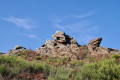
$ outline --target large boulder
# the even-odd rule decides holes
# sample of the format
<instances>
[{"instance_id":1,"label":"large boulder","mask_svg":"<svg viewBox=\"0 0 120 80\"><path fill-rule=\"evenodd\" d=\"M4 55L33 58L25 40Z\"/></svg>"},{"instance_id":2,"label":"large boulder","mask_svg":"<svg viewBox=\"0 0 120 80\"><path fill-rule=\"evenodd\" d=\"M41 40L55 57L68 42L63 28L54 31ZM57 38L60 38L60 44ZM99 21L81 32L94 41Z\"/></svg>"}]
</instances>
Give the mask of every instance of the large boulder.
<instances>
[{"instance_id":1,"label":"large boulder","mask_svg":"<svg viewBox=\"0 0 120 80\"><path fill-rule=\"evenodd\" d=\"M102 40L102 38L99 38L91 40L88 44L88 48L91 49L96 49L94 48L99 47Z\"/></svg>"},{"instance_id":2,"label":"large boulder","mask_svg":"<svg viewBox=\"0 0 120 80\"><path fill-rule=\"evenodd\" d=\"M68 54L72 56L71 52L72 53L79 53L79 47L80 47L77 42L76 40L69 36L64 33L65 32L60 31L56 31L54 35L52 35L54 41L48 40L46 40L46 43L39 48L36 49L36 52L40 54L50 55L54 55L59 54L60 55L64 55L64 58L66 54L68 57Z\"/></svg>"},{"instance_id":3,"label":"large boulder","mask_svg":"<svg viewBox=\"0 0 120 80\"><path fill-rule=\"evenodd\" d=\"M14 50L19 50L26 49L26 48L19 45L18 45L16 46L15 46Z\"/></svg>"},{"instance_id":4,"label":"large boulder","mask_svg":"<svg viewBox=\"0 0 120 80\"><path fill-rule=\"evenodd\" d=\"M66 41L66 36L64 32L60 31L56 31L54 35L52 35L53 40L60 43L65 43Z\"/></svg>"}]
</instances>

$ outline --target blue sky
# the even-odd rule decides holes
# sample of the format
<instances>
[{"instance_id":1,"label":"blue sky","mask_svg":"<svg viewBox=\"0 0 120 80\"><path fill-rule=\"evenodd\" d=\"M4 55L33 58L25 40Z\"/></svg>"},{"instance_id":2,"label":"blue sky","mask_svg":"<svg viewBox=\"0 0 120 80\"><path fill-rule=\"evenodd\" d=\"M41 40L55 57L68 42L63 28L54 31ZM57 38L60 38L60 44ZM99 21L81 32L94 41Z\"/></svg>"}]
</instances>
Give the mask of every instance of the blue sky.
<instances>
[{"instance_id":1,"label":"blue sky","mask_svg":"<svg viewBox=\"0 0 120 80\"><path fill-rule=\"evenodd\" d=\"M102 37L103 39L101 46L103 46L109 48L113 48L120 49L120 36L119 38L120 30L120 0L0 0L0 52L6 52L10 49L13 49L15 45L20 45L26 47L26 48L35 50L41 46L48 39L52 40L52 34L53 34L58 30L64 31L67 34L73 37L81 45L85 44L87 45L90 40L98 37Z\"/></svg>"}]
</instances>

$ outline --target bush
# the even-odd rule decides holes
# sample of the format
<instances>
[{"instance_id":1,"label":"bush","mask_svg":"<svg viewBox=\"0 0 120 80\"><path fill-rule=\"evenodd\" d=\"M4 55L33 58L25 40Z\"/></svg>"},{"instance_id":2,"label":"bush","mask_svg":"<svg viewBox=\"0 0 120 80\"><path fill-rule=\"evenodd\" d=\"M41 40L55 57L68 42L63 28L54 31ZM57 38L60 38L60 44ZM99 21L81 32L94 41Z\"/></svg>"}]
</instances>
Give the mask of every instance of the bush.
<instances>
[{"instance_id":1,"label":"bush","mask_svg":"<svg viewBox=\"0 0 120 80\"><path fill-rule=\"evenodd\" d=\"M117 59L120 58L120 54L115 54L110 57Z\"/></svg>"},{"instance_id":2,"label":"bush","mask_svg":"<svg viewBox=\"0 0 120 80\"><path fill-rule=\"evenodd\" d=\"M49 67L44 63L38 63L35 61L30 62L23 59L23 58L15 56L11 55L13 56L0 56L0 73L3 77L3 75L15 76L25 71L29 71L29 72L33 71L35 73L39 72L44 73L42 72L46 73L49 72L46 70L50 70L46 68Z\"/></svg>"},{"instance_id":3,"label":"bush","mask_svg":"<svg viewBox=\"0 0 120 80\"><path fill-rule=\"evenodd\" d=\"M29 62L20 57L19 56L16 60L16 66L23 70L25 70L29 68Z\"/></svg>"},{"instance_id":4,"label":"bush","mask_svg":"<svg viewBox=\"0 0 120 80\"><path fill-rule=\"evenodd\" d=\"M29 62L29 69L35 72L41 72L44 73L42 72L46 73L47 71L47 67L45 63L38 63L34 61L33 60L30 64Z\"/></svg>"},{"instance_id":5,"label":"bush","mask_svg":"<svg viewBox=\"0 0 120 80\"><path fill-rule=\"evenodd\" d=\"M59 68L57 68L53 66L51 66L50 69L50 73L48 77L48 80L69 80L68 72L65 66L63 66Z\"/></svg>"},{"instance_id":6,"label":"bush","mask_svg":"<svg viewBox=\"0 0 120 80\"><path fill-rule=\"evenodd\" d=\"M42 57L38 56L37 55L36 60L41 60L41 58Z\"/></svg>"},{"instance_id":7,"label":"bush","mask_svg":"<svg viewBox=\"0 0 120 80\"><path fill-rule=\"evenodd\" d=\"M24 51L20 51L18 55L18 56L25 55L27 54L24 54L28 51L25 50Z\"/></svg>"},{"instance_id":8,"label":"bush","mask_svg":"<svg viewBox=\"0 0 120 80\"><path fill-rule=\"evenodd\" d=\"M52 61L49 61L55 63L51 65L42 60L36 61L28 61L20 57L11 55L12 56L7 56L1 55L0 58L0 74L1 76L0 77L11 76L13 78L17 76L18 74L22 74L22 73L26 72L30 73L30 76L34 74L36 75L40 73L41 74L45 75L46 79L51 80L120 80L120 64L117 60L119 55L114 54L111 59L105 59L105 58L98 62L92 59L90 63L88 62L86 62L86 63L81 60L74 60L67 63L66 65L65 65L61 63L68 60L66 57L60 60L61 59L49 59ZM55 64L59 64L58 63L62 65L56 66L58 67L53 66L51 66Z\"/></svg>"},{"instance_id":9,"label":"bush","mask_svg":"<svg viewBox=\"0 0 120 80\"><path fill-rule=\"evenodd\" d=\"M4 64L1 64L0 67L0 75L8 75L9 74L7 69L6 69Z\"/></svg>"},{"instance_id":10,"label":"bush","mask_svg":"<svg viewBox=\"0 0 120 80\"><path fill-rule=\"evenodd\" d=\"M91 56L89 53L87 56L89 62L96 62L97 60L95 56Z\"/></svg>"},{"instance_id":11,"label":"bush","mask_svg":"<svg viewBox=\"0 0 120 80\"><path fill-rule=\"evenodd\" d=\"M112 60L106 59L103 61L101 61L97 63L98 62L95 62L91 64L87 64L83 66L81 71L82 77L83 80L87 79L90 80L120 80L120 74L119 76L120 72L120 66L116 61L115 59L110 59Z\"/></svg>"},{"instance_id":12,"label":"bush","mask_svg":"<svg viewBox=\"0 0 120 80\"><path fill-rule=\"evenodd\" d=\"M78 66L83 66L85 64L80 60L72 60L74 61L70 61L70 65L73 67Z\"/></svg>"}]
</instances>

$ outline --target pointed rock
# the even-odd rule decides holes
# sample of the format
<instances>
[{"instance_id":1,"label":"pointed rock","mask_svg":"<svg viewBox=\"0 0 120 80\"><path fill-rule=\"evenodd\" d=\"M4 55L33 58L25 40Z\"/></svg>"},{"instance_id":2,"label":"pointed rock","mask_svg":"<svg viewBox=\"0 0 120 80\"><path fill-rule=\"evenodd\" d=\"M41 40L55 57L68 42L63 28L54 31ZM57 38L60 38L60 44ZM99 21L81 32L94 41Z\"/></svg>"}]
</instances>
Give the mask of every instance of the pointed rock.
<instances>
[{"instance_id":1,"label":"pointed rock","mask_svg":"<svg viewBox=\"0 0 120 80\"><path fill-rule=\"evenodd\" d=\"M108 54L109 52L110 51L106 48L102 47L100 47L100 44L102 40L102 38L96 38L98 39L94 39L89 42L87 47L88 47L89 52L93 55L100 54Z\"/></svg>"},{"instance_id":2,"label":"pointed rock","mask_svg":"<svg viewBox=\"0 0 120 80\"><path fill-rule=\"evenodd\" d=\"M120 51L116 49L108 48L101 47L100 44L102 40L102 38L96 38L98 39L94 39L89 42L87 47L88 47L89 52L93 55L102 54L114 53L118 53L116 54L120 53Z\"/></svg>"}]
</instances>

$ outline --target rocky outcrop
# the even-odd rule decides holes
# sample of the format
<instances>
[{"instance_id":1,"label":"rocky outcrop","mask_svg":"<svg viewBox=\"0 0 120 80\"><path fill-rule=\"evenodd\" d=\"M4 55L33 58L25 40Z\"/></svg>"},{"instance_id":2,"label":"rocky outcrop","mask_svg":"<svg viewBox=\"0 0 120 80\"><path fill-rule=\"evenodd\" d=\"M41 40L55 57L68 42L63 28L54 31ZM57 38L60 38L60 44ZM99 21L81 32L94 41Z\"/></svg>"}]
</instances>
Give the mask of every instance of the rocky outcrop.
<instances>
[{"instance_id":1,"label":"rocky outcrop","mask_svg":"<svg viewBox=\"0 0 120 80\"><path fill-rule=\"evenodd\" d=\"M17 45L18 46L15 46L14 50L22 50L27 49L21 46Z\"/></svg>"},{"instance_id":2,"label":"rocky outcrop","mask_svg":"<svg viewBox=\"0 0 120 80\"><path fill-rule=\"evenodd\" d=\"M89 42L87 48L88 46L88 49L91 55L92 54L93 55L102 54L115 53L120 53L120 51L116 49L108 48L100 47L100 44L102 40L102 38L96 38L98 39L94 39Z\"/></svg>"},{"instance_id":3,"label":"rocky outcrop","mask_svg":"<svg viewBox=\"0 0 120 80\"><path fill-rule=\"evenodd\" d=\"M46 43L39 48L38 47L36 51L38 52L36 53L42 54L56 56L54 55L59 55L61 57L62 56L66 57L65 56L75 57L73 58L77 57L71 53L78 53L79 51L79 47L80 47L76 41L76 40L69 36L64 33L65 32L59 31L55 31L57 32L53 35L52 36L52 37L54 41L48 40L46 40Z\"/></svg>"},{"instance_id":4,"label":"rocky outcrop","mask_svg":"<svg viewBox=\"0 0 120 80\"><path fill-rule=\"evenodd\" d=\"M37 55L44 55L48 57L49 56L62 58L63 57L68 57L71 59L69 60L76 59L84 59L87 54L90 53L91 55L104 54L114 53L116 54L120 53L120 50L115 49L111 48L107 48L103 47L100 46L102 39L103 38L97 38L90 41L87 46L80 46L75 39L74 39L70 36L65 34L64 32L60 31L56 31L54 35L52 35L53 41L49 40L46 40L46 43L41 46L41 47L36 49ZM15 46L14 50L8 50L7 54L4 55L7 55L19 54L20 51L24 51L27 50L27 49L21 46L17 45L18 46Z\"/></svg>"},{"instance_id":5,"label":"rocky outcrop","mask_svg":"<svg viewBox=\"0 0 120 80\"><path fill-rule=\"evenodd\" d=\"M72 58L72 59L74 58L78 58L79 55L79 58L81 54L83 57L83 55L88 53L88 52L92 55L103 54L116 53L120 53L120 51L116 49L108 48L101 47L100 44L102 40L102 38L99 38L91 40L88 44L87 47L84 48L85 50L82 49L82 51L81 51L81 47L77 42L76 40L69 36L64 33L65 32L60 31L56 31L54 35L52 35L52 37L54 41L48 40L46 40L46 43L39 48L37 48L36 52L39 54L43 54L48 56L53 55L51 56L56 56L56 55L60 57L64 56L65 58L66 56Z\"/></svg>"},{"instance_id":6,"label":"rocky outcrop","mask_svg":"<svg viewBox=\"0 0 120 80\"><path fill-rule=\"evenodd\" d=\"M8 50L8 52L4 55L11 55L19 53L21 51L25 51L26 49L26 48L18 45L14 47L14 50Z\"/></svg>"}]
</instances>

